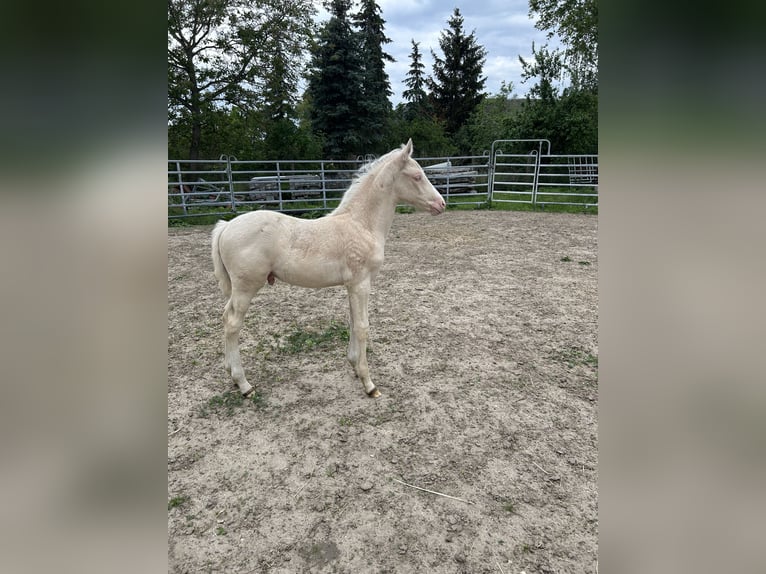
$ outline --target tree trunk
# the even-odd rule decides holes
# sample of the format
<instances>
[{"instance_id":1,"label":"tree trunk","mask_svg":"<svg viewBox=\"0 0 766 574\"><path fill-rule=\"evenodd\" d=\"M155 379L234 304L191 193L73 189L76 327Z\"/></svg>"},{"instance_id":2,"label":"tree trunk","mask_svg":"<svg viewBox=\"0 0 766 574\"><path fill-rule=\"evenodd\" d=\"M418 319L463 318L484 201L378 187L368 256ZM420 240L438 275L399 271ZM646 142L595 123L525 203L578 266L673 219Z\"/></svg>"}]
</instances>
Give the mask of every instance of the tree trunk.
<instances>
[{"instance_id":1,"label":"tree trunk","mask_svg":"<svg viewBox=\"0 0 766 574\"><path fill-rule=\"evenodd\" d=\"M201 138L201 115L198 111L192 113L192 130L189 154L189 159L194 160L199 160L199 150Z\"/></svg>"}]
</instances>

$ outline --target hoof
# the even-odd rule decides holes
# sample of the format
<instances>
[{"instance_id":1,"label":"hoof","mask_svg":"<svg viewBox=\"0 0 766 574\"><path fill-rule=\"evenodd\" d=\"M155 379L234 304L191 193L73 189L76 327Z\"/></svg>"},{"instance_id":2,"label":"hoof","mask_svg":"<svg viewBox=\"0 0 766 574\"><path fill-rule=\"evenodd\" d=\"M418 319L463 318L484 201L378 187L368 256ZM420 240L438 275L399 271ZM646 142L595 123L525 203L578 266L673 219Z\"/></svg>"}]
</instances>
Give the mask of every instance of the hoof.
<instances>
[{"instance_id":1,"label":"hoof","mask_svg":"<svg viewBox=\"0 0 766 574\"><path fill-rule=\"evenodd\" d=\"M255 390L249 383L245 383L245 387L239 387L239 389L241 393L244 397L249 397Z\"/></svg>"},{"instance_id":2,"label":"hoof","mask_svg":"<svg viewBox=\"0 0 766 574\"><path fill-rule=\"evenodd\" d=\"M372 398L377 398L381 396L381 395L380 391L376 388L374 388L366 394Z\"/></svg>"}]
</instances>

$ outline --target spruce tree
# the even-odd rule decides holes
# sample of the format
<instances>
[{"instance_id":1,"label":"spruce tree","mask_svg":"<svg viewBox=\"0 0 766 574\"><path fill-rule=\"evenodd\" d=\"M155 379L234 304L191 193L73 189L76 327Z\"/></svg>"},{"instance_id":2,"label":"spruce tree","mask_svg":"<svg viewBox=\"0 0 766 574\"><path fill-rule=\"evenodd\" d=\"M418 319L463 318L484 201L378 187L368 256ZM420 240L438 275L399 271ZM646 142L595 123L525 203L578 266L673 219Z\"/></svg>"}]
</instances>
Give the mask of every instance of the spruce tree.
<instances>
[{"instance_id":1,"label":"spruce tree","mask_svg":"<svg viewBox=\"0 0 766 574\"><path fill-rule=\"evenodd\" d=\"M418 47L419 43L412 39L412 51L410 55L411 62L409 70L405 78L404 83L408 88L402 92L402 97L407 103L405 107L405 114L408 119L413 119L426 114L427 107L426 78L424 73L425 67L421 60L422 57Z\"/></svg>"},{"instance_id":2,"label":"spruce tree","mask_svg":"<svg viewBox=\"0 0 766 574\"><path fill-rule=\"evenodd\" d=\"M358 31L359 45L363 76L361 90L360 111L362 115L358 117L360 136L363 144L368 147L367 151L383 151L378 149L383 137L384 129L392 108L389 98L392 94L389 77L385 69L385 61L394 62L393 58L383 50L383 46L391 41L384 33L385 20L381 17L381 9L375 0L361 0L360 11L351 19Z\"/></svg>"},{"instance_id":3,"label":"spruce tree","mask_svg":"<svg viewBox=\"0 0 766 574\"><path fill-rule=\"evenodd\" d=\"M474 32L469 35L465 34L463 28L464 19L456 7L448 22L449 30L442 31L439 42L444 58L439 57L431 50L434 60L432 77L428 79L434 110L438 118L444 121L448 133L454 135L461 126L465 124L485 95L483 91L487 77L482 77L483 67L486 57L486 50L478 44Z\"/></svg>"},{"instance_id":4,"label":"spruce tree","mask_svg":"<svg viewBox=\"0 0 766 574\"><path fill-rule=\"evenodd\" d=\"M359 49L358 37L352 30L348 12L351 6L351 0L331 0L326 6L332 16L320 32L318 41L314 49L309 79L308 92L311 102L311 114L312 130L324 139L324 152L327 158L351 158L367 151L360 135L358 120L365 115L360 104L363 100L363 69Z\"/></svg>"}]
</instances>

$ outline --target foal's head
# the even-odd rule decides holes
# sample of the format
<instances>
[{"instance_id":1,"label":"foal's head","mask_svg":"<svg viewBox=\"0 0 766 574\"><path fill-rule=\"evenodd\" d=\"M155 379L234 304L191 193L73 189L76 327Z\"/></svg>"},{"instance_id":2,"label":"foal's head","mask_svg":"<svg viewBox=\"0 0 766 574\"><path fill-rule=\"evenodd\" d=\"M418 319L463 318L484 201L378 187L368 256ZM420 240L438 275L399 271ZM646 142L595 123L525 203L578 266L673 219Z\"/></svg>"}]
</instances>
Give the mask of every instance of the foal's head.
<instances>
[{"instance_id":1,"label":"foal's head","mask_svg":"<svg viewBox=\"0 0 766 574\"><path fill-rule=\"evenodd\" d=\"M411 139L395 154L393 159L398 169L394 170L393 187L397 196L398 201L411 205L417 209L430 211L434 216L443 213L446 205L442 196L429 181L420 165L411 157L413 149L412 141Z\"/></svg>"}]
</instances>

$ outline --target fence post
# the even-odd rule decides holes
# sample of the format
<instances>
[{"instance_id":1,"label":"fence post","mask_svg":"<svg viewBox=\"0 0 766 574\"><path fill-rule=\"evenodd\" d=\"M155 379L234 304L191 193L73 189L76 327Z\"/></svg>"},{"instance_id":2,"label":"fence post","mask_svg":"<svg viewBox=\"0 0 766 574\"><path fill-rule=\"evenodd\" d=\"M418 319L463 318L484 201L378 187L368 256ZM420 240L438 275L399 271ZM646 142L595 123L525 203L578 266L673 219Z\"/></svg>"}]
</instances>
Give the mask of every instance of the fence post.
<instances>
[{"instance_id":1,"label":"fence post","mask_svg":"<svg viewBox=\"0 0 766 574\"><path fill-rule=\"evenodd\" d=\"M280 165L278 161L276 163L277 183L277 187L279 202L279 211L282 212L283 210L283 198L281 184L281 180Z\"/></svg>"},{"instance_id":2,"label":"fence post","mask_svg":"<svg viewBox=\"0 0 766 574\"><path fill-rule=\"evenodd\" d=\"M495 167L495 141L491 145L491 149L489 153L488 168L487 193L487 206L491 209L492 205L494 189Z\"/></svg>"},{"instance_id":3,"label":"fence post","mask_svg":"<svg viewBox=\"0 0 766 574\"><path fill-rule=\"evenodd\" d=\"M323 208L326 212L327 208L327 198L326 183L325 176L324 161L320 161L321 179L323 202Z\"/></svg>"},{"instance_id":4,"label":"fence post","mask_svg":"<svg viewBox=\"0 0 766 574\"><path fill-rule=\"evenodd\" d=\"M533 176L532 202L533 210L536 210L537 200L537 196L539 176L541 153L542 144L540 144L539 149L532 152L535 157L535 162Z\"/></svg>"},{"instance_id":5,"label":"fence post","mask_svg":"<svg viewBox=\"0 0 766 574\"><path fill-rule=\"evenodd\" d=\"M185 185L183 176L181 172L180 162L176 160L176 171L178 179L179 185L179 191L181 195L181 199L182 209L184 215L188 215L185 195L185 191L184 187Z\"/></svg>"},{"instance_id":6,"label":"fence post","mask_svg":"<svg viewBox=\"0 0 766 574\"><path fill-rule=\"evenodd\" d=\"M231 156L226 155L226 166L227 176L229 187L231 206L232 213L237 214L236 203L236 199L234 193L234 188L232 175L231 164Z\"/></svg>"}]
</instances>

